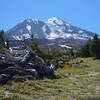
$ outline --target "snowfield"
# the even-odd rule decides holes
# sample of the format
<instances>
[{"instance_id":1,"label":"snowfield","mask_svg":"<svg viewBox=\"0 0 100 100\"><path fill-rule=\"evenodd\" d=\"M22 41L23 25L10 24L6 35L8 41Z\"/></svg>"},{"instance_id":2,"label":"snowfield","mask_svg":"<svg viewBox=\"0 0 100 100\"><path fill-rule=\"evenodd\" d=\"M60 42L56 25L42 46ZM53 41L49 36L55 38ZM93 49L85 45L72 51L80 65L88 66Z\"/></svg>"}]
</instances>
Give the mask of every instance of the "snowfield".
<instances>
[{"instance_id":1,"label":"snowfield","mask_svg":"<svg viewBox=\"0 0 100 100\"><path fill-rule=\"evenodd\" d=\"M93 37L94 33L90 32L87 31L74 26L68 23L67 23L61 19L59 18L54 17L47 20L43 20L45 21L42 20L34 19L29 19L29 18L22 21L14 27L6 32L7 33L7 37L9 37L11 39L19 40L23 40L23 37L27 38L26 39L30 38L31 34L33 33L36 39L37 38L44 39L48 39L50 40L59 38L66 39L75 39L84 40L88 40L88 39Z\"/></svg>"}]
</instances>

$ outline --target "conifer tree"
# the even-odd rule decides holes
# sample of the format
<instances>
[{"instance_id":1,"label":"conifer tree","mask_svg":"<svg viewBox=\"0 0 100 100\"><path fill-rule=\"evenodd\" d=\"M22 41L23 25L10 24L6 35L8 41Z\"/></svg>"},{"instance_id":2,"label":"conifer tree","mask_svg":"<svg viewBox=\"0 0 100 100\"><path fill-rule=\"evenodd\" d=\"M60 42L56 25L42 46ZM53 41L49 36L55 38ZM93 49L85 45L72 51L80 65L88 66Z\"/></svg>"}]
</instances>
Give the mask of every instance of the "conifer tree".
<instances>
[{"instance_id":1,"label":"conifer tree","mask_svg":"<svg viewBox=\"0 0 100 100\"><path fill-rule=\"evenodd\" d=\"M6 47L8 50L10 46L9 45L9 40L7 38L6 43L7 43Z\"/></svg>"},{"instance_id":2,"label":"conifer tree","mask_svg":"<svg viewBox=\"0 0 100 100\"><path fill-rule=\"evenodd\" d=\"M4 32L2 29L0 32L0 45L1 47L5 47L5 43Z\"/></svg>"},{"instance_id":3,"label":"conifer tree","mask_svg":"<svg viewBox=\"0 0 100 100\"><path fill-rule=\"evenodd\" d=\"M95 34L92 40L89 40L87 44L80 50L80 53L82 57L91 57L89 56L94 57L98 59L100 58L100 40L99 40L97 35Z\"/></svg>"},{"instance_id":4,"label":"conifer tree","mask_svg":"<svg viewBox=\"0 0 100 100\"><path fill-rule=\"evenodd\" d=\"M90 50L90 53L93 57L100 58L100 43L97 35L95 34L92 41L90 45L90 49L89 47Z\"/></svg>"},{"instance_id":5,"label":"conifer tree","mask_svg":"<svg viewBox=\"0 0 100 100\"><path fill-rule=\"evenodd\" d=\"M34 36L32 32L31 39L31 40L34 45Z\"/></svg>"},{"instance_id":6,"label":"conifer tree","mask_svg":"<svg viewBox=\"0 0 100 100\"><path fill-rule=\"evenodd\" d=\"M74 53L72 48L70 51L71 57L74 57Z\"/></svg>"}]
</instances>

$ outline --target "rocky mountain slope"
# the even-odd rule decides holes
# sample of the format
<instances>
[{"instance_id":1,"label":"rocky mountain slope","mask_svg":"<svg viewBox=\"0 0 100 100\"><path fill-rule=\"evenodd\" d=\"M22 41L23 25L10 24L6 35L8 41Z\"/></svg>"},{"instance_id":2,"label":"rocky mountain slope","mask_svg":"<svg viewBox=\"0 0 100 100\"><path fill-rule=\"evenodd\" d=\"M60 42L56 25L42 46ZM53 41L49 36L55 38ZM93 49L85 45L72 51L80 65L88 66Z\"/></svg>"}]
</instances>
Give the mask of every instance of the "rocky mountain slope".
<instances>
[{"instance_id":1,"label":"rocky mountain slope","mask_svg":"<svg viewBox=\"0 0 100 100\"><path fill-rule=\"evenodd\" d=\"M51 41L56 39L60 39L65 41L66 39L70 39L70 40L74 39L79 40L86 40L90 38L93 38L91 37L95 34L94 33L81 29L70 24L58 18L54 17L52 18L51 18L47 20L44 21L36 19L29 19L29 18L24 20L16 25L16 26L6 32L6 36L11 40L23 40L23 36L24 37L27 39L29 39L30 38L32 33L33 33L35 38L38 39L46 39Z\"/></svg>"}]
</instances>

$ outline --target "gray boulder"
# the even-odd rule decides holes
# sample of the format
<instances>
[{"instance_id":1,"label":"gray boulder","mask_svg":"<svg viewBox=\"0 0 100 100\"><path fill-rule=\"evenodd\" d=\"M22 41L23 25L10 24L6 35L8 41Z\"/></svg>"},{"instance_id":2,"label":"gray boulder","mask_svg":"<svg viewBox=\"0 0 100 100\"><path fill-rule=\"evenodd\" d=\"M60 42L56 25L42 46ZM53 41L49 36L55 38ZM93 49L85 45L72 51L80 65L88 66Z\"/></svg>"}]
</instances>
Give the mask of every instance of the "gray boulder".
<instances>
[{"instance_id":1,"label":"gray boulder","mask_svg":"<svg viewBox=\"0 0 100 100\"><path fill-rule=\"evenodd\" d=\"M54 66L52 63L51 65L44 68L44 69L46 76L49 76L53 74L54 72L55 67Z\"/></svg>"},{"instance_id":2,"label":"gray boulder","mask_svg":"<svg viewBox=\"0 0 100 100\"><path fill-rule=\"evenodd\" d=\"M34 69L26 69L25 71L27 75L31 75L37 78L39 77L38 74L38 72Z\"/></svg>"},{"instance_id":3,"label":"gray boulder","mask_svg":"<svg viewBox=\"0 0 100 100\"><path fill-rule=\"evenodd\" d=\"M83 63L83 60L80 60L80 63Z\"/></svg>"},{"instance_id":4,"label":"gray boulder","mask_svg":"<svg viewBox=\"0 0 100 100\"><path fill-rule=\"evenodd\" d=\"M0 68L0 74L13 74L14 73L15 75L16 71L16 67L14 66L10 66L12 67L4 68Z\"/></svg>"},{"instance_id":5,"label":"gray boulder","mask_svg":"<svg viewBox=\"0 0 100 100\"><path fill-rule=\"evenodd\" d=\"M12 77L8 76L10 77L6 76L8 75L2 74L0 76L0 84L4 84Z\"/></svg>"}]
</instances>

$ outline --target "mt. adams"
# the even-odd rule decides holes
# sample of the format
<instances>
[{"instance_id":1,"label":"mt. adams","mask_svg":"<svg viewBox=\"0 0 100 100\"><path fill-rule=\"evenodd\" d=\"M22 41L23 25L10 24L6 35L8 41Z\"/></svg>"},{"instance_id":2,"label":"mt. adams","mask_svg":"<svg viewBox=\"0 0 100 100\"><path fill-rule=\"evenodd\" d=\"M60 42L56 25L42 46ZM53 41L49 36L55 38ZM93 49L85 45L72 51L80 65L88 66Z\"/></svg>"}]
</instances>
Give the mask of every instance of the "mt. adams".
<instances>
[{"instance_id":1,"label":"mt. adams","mask_svg":"<svg viewBox=\"0 0 100 100\"><path fill-rule=\"evenodd\" d=\"M72 39L77 40L88 40L88 39L93 37L94 33L87 31L71 25L60 19L55 17L54 17L52 18L51 18L47 20L43 21L35 19L26 19L23 21L19 23L14 27L6 32L6 36L11 40L23 40L24 36L27 40L28 39L30 38L32 33L33 33L35 38L38 39L46 39L51 41L57 39L68 40L66 39L70 40L68 39L74 40Z\"/></svg>"}]
</instances>

